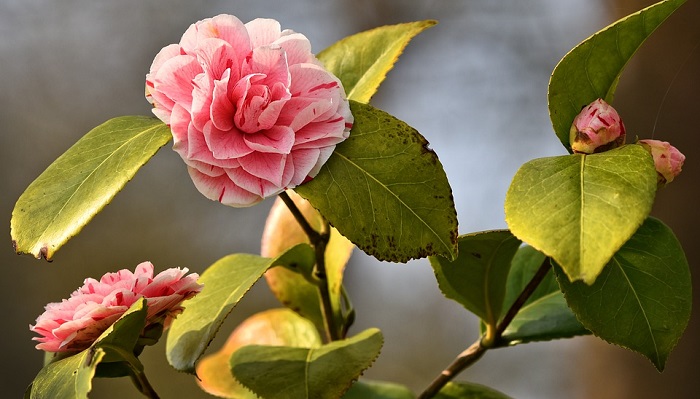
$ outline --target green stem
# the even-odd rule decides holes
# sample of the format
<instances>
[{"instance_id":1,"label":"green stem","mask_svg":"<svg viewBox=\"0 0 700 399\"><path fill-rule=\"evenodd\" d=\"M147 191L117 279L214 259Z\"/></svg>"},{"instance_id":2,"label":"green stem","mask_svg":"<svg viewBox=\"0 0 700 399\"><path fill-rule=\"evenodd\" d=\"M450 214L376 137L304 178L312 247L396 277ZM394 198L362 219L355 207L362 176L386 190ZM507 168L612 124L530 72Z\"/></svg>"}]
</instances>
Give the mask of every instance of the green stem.
<instances>
[{"instance_id":1,"label":"green stem","mask_svg":"<svg viewBox=\"0 0 700 399\"><path fill-rule=\"evenodd\" d=\"M525 303L530 297L549 272L551 268L551 264L549 256L545 258L533 277L513 303L499 324L496 331L494 344L499 345L502 335L505 330L515 317Z\"/></svg>"},{"instance_id":2,"label":"green stem","mask_svg":"<svg viewBox=\"0 0 700 399\"><path fill-rule=\"evenodd\" d=\"M142 364L134 354L120 347L112 345L102 345L101 347L112 351L118 353L121 358L125 360L131 371L131 377L134 384L141 393L148 398L153 399L159 399L159 396L149 382L144 372L144 368Z\"/></svg>"},{"instance_id":3,"label":"green stem","mask_svg":"<svg viewBox=\"0 0 700 399\"><path fill-rule=\"evenodd\" d=\"M463 352L444 370L433 381L417 399L428 399L433 397L449 382L458 374L473 364L481 358L487 350L504 345L502 338L503 333L525 303L542 281L551 268L550 258L546 257L535 274L508 310L503 318L496 328L495 331L491 328L487 336L481 338L475 342Z\"/></svg>"},{"instance_id":4,"label":"green stem","mask_svg":"<svg viewBox=\"0 0 700 399\"><path fill-rule=\"evenodd\" d=\"M325 230L321 232L316 231L309 223L294 202L285 191L279 194L279 195L308 237L311 244L314 248L316 261L314 271L314 276L319 292L327 339L330 341L334 341L342 339L341 329L336 326L336 320L332 307L325 264L325 253L327 245L330 239L330 228L327 224Z\"/></svg>"}]
</instances>

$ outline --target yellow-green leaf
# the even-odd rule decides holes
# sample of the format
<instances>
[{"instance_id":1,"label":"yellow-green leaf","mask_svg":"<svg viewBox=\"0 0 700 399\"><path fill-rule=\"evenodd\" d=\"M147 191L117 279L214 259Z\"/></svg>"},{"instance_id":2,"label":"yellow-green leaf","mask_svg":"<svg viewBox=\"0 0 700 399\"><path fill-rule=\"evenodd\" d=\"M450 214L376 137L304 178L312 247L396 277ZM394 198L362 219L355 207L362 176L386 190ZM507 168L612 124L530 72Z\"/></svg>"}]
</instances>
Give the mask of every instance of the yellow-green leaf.
<instances>
[{"instance_id":1,"label":"yellow-green leaf","mask_svg":"<svg viewBox=\"0 0 700 399\"><path fill-rule=\"evenodd\" d=\"M621 74L626 64L642 44L664 20L686 1L684 0L666 0L653 5L614 23L585 40L565 55L555 68L550 80L548 93L550 118L557 136L566 148L570 150L569 131L574 118L580 112L582 107L599 98L603 98L606 102L611 103Z\"/></svg>"},{"instance_id":2,"label":"yellow-green leaf","mask_svg":"<svg viewBox=\"0 0 700 399\"><path fill-rule=\"evenodd\" d=\"M55 252L86 225L94 216L102 210L136 173L171 137L170 129L158 119L140 116L124 116L107 121L89 132L48 167L25 191L18 200L12 213L11 226L11 235L16 252L30 254L50 260Z\"/></svg>"},{"instance_id":3,"label":"yellow-green leaf","mask_svg":"<svg viewBox=\"0 0 700 399\"><path fill-rule=\"evenodd\" d=\"M650 155L640 145L628 145L613 150L591 155L578 154L536 159L525 163L517 172L506 195L505 207L506 221L512 233L523 241L552 258L562 267L571 280L582 280L591 285L613 255L634 233L643 222L651 210L656 191L656 172Z\"/></svg>"},{"instance_id":4,"label":"yellow-green leaf","mask_svg":"<svg viewBox=\"0 0 700 399\"><path fill-rule=\"evenodd\" d=\"M340 78L349 99L364 103L368 103L387 74L412 38L427 28L434 26L437 22L433 20L427 20L380 27L344 38L329 47L318 54L318 58L322 61L327 69Z\"/></svg>"}]
</instances>

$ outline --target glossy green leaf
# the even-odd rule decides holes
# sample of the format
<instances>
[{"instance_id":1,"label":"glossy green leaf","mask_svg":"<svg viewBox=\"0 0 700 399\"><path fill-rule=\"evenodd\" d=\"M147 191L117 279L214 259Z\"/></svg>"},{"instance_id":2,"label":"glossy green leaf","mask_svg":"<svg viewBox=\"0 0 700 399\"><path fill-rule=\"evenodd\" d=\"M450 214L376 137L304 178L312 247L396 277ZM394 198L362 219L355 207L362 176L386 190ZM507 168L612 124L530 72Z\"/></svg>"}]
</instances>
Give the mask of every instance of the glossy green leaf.
<instances>
[{"instance_id":1,"label":"glossy green leaf","mask_svg":"<svg viewBox=\"0 0 700 399\"><path fill-rule=\"evenodd\" d=\"M591 285L615 252L631 237L650 212L656 192L656 172L650 155L640 145L628 145L613 150L591 155L578 154L536 159L525 163L517 172L506 195L505 207L506 221L514 235L555 260L561 266L572 281L581 279Z\"/></svg>"},{"instance_id":2,"label":"glossy green leaf","mask_svg":"<svg viewBox=\"0 0 700 399\"><path fill-rule=\"evenodd\" d=\"M591 286L576 282L572 283L556 268L558 279L569 305L586 328L602 339L637 352L650 359L659 370L663 370L668 356L677 343L689 321L692 301L691 277L688 264L680 244L669 228L657 219L648 218L635 234L614 256L596 282Z\"/></svg>"},{"instance_id":3,"label":"glossy green leaf","mask_svg":"<svg viewBox=\"0 0 700 399\"><path fill-rule=\"evenodd\" d=\"M238 349L246 345L254 344L309 348L321 346L322 342L320 336L313 323L289 309L273 309L258 313L248 318L234 330L222 348L213 354L203 357L197 365L198 382L201 388L210 394L220 397L239 399L256 399L256 395L236 381L230 371L230 357Z\"/></svg>"},{"instance_id":4,"label":"glossy green leaf","mask_svg":"<svg viewBox=\"0 0 700 399\"><path fill-rule=\"evenodd\" d=\"M12 213L11 226L11 235L16 252L30 254L50 260L55 252L73 236L77 234L95 215L101 211L135 174L171 137L170 129L158 119L139 116L126 116L109 120L89 132L48 167L25 191L18 200Z\"/></svg>"},{"instance_id":5,"label":"glossy green leaf","mask_svg":"<svg viewBox=\"0 0 700 399\"><path fill-rule=\"evenodd\" d=\"M430 261L436 275L440 289L447 298L453 299L478 316L488 325L495 327L501 312L506 289L506 282L511 265L511 261L521 242L506 230L497 230L464 235L459 237L459 255L456 260L450 261L442 257L430 257Z\"/></svg>"},{"instance_id":6,"label":"glossy green leaf","mask_svg":"<svg viewBox=\"0 0 700 399\"><path fill-rule=\"evenodd\" d=\"M354 383L348 391L344 394L343 399L415 399L415 396L412 391L405 386L389 382L365 380L361 380Z\"/></svg>"},{"instance_id":7,"label":"glossy green leaf","mask_svg":"<svg viewBox=\"0 0 700 399\"><path fill-rule=\"evenodd\" d=\"M550 117L555 131L563 145L570 150L569 131L574 118L581 111L582 107L601 97L611 104L621 74L626 64L641 45L664 20L686 1L684 0L666 0L658 3L618 21L590 37L571 50L556 66L550 79L548 96Z\"/></svg>"},{"instance_id":8,"label":"glossy green leaf","mask_svg":"<svg viewBox=\"0 0 700 399\"><path fill-rule=\"evenodd\" d=\"M329 47L318 54L318 58L323 62L325 67L339 78L343 84L348 99L364 103L368 103L387 74L391 69L411 39L424 30L435 25L437 21L427 20L380 27L344 38Z\"/></svg>"},{"instance_id":9,"label":"glossy green leaf","mask_svg":"<svg viewBox=\"0 0 700 399\"><path fill-rule=\"evenodd\" d=\"M292 309L312 321L320 331L326 330L321 310L318 287L305 279L301 273L286 267L273 267L264 274L268 284L274 294L283 305ZM292 246L301 243L309 243L309 239L283 201L279 197L273 205L268 216L263 234L261 249L261 254L266 257L275 257ZM355 246L335 229L331 227L331 236L325 251L325 261L327 280L335 321L334 325L343 326L345 315L341 305L343 272L352 252ZM310 203L302 198L290 189L288 194L309 223L317 231L321 231L326 228L324 219L313 207Z\"/></svg>"},{"instance_id":10,"label":"glossy green leaf","mask_svg":"<svg viewBox=\"0 0 700 399\"><path fill-rule=\"evenodd\" d=\"M266 270L275 265L313 262L314 250L304 243L290 249L279 257L275 259L246 254L234 254L223 258L207 268L198 281L205 286L199 294L187 302L186 310L174 320L168 331L166 354L169 362L176 370L193 372L195 363L206 349L226 317L245 294L262 275Z\"/></svg>"},{"instance_id":11,"label":"glossy green leaf","mask_svg":"<svg viewBox=\"0 0 700 399\"><path fill-rule=\"evenodd\" d=\"M319 174L311 181L296 188L297 193L309 200L338 231L367 253L381 260L402 262L431 255L441 255L451 259L457 254L457 218L449 182L436 154L430 149L426 140L415 130L401 121L382 111L367 105L351 101L351 109L355 118L354 126L350 137L338 146Z\"/></svg>"},{"instance_id":12,"label":"glossy green leaf","mask_svg":"<svg viewBox=\"0 0 700 399\"><path fill-rule=\"evenodd\" d=\"M126 360L121 353L132 354L137 343L140 334L144 327L147 313L145 299L141 298L133 304L119 319L100 335L91 347L79 353L53 360L41 370L29 388L29 398L52 398L61 399L86 398L92 386L92 379L96 374L98 368L110 362L117 364ZM124 371L129 369L121 367L119 375L126 375Z\"/></svg>"},{"instance_id":13,"label":"glossy green leaf","mask_svg":"<svg viewBox=\"0 0 700 399\"><path fill-rule=\"evenodd\" d=\"M132 353L137 345L140 336L146 324L147 311L147 307L145 298L141 298L132 305L119 319L100 335L93 346L99 347L105 350L106 355L103 360L103 363L125 360L118 353L111 348L119 348L124 351Z\"/></svg>"},{"instance_id":14,"label":"glossy green leaf","mask_svg":"<svg viewBox=\"0 0 700 399\"><path fill-rule=\"evenodd\" d=\"M279 346L266 346L254 345L243 347L236 351L231 358L232 371L236 379L261 397L274 397L280 399L335 399L341 396L361 373L371 365L379 354L383 341L382 333L377 329L368 329L349 339L333 342L317 348L298 348Z\"/></svg>"},{"instance_id":15,"label":"glossy green leaf","mask_svg":"<svg viewBox=\"0 0 700 399\"><path fill-rule=\"evenodd\" d=\"M89 393L92 388L92 379L95 373L96 368L103 358L105 354L103 350L99 348L91 348L74 355L58 360L43 367L30 386L25 396L34 399L43 399L47 398L58 399L74 399L87 398Z\"/></svg>"},{"instance_id":16,"label":"glossy green leaf","mask_svg":"<svg viewBox=\"0 0 700 399\"><path fill-rule=\"evenodd\" d=\"M589 333L577 319L567 304L552 271L550 270L505 330L502 336L503 342L507 345L572 337ZM528 246L522 246L514 257L508 278L503 313L507 311L533 277L544 261L548 262L545 255Z\"/></svg>"},{"instance_id":17,"label":"glossy green leaf","mask_svg":"<svg viewBox=\"0 0 700 399\"><path fill-rule=\"evenodd\" d=\"M435 397L435 399L510 399L510 397L491 388L479 384L459 382L449 382Z\"/></svg>"},{"instance_id":18,"label":"glossy green leaf","mask_svg":"<svg viewBox=\"0 0 700 399\"><path fill-rule=\"evenodd\" d=\"M545 255L528 245L522 245L517 251L514 256L511 263L511 267L507 278L505 298L503 302L503 307L502 314L504 314L511 306L536 273L536 272L546 259ZM559 291L559 286L552 272L548 273L528 299L523 306L525 306L538 299L555 291Z\"/></svg>"}]
</instances>

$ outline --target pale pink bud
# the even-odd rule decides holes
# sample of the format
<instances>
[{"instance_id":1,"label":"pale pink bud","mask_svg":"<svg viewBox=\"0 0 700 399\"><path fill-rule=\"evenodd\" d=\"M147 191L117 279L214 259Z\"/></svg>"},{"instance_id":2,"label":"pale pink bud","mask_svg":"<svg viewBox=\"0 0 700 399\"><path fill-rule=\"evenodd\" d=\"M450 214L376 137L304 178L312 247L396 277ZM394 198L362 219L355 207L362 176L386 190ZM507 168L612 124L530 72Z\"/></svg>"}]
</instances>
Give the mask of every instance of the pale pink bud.
<instances>
[{"instance_id":1,"label":"pale pink bud","mask_svg":"<svg viewBox=\"0 0 700 399\"><path fill-rule=\"evenodd\" d=\"M620 117L614 108L601 99L597 99L586 107L584 107L574 120L570 132L570 144L574 153L580 153L591 154L606 151L618 147L624 143L625 139L625 127Z\"/></svg>"},{"instance_id":2,"label":"pale pink bud","mask_svg":"<svg viewBox=\"0 0 700 399\"><path fill-rule=\"evenodd\" d=\"M658 176L658 184L663 185L671 182L681 172L685 157L679 150L667 142L649 139L639 140L638 144L642 145L652 155Z\"/></svg>"}]
</instances>

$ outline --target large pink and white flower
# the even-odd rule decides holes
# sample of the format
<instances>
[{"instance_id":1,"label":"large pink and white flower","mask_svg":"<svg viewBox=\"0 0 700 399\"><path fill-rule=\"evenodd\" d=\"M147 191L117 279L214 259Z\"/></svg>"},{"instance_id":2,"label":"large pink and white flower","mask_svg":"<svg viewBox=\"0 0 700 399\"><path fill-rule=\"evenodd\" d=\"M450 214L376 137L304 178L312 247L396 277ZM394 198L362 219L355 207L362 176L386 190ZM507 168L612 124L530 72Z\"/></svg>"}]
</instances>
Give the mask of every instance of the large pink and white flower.
<instances>
[{"instance_id":1,"label":"large pink and white flower","mask_svg":"<svg viewBox=\"0 0 700 399\"><path fill-rule=\"evenodd\" d=\"M78 352L87 348L140 298L146 297L147 313L145 332L155 325L168 325L171 319L184 310L181 303L197 294L203 287L197 283L198 274L194 273L187 275L188 269L172 268L165 270L154 277L154 266L149 262L143 262L137 266L134 273L126 269L113 273L107 273L98 281L91 278L85 280L83 286L74 291L69 298L56 303L49 303L45 308L45 312L38 317L34 326L30 326L30 330L41 335L32 339L40 342L35 348L50 352Z\"/></svg>"},{"instance_id":2,"label":"large pink and white flower","mask_svg":"<svg viewBox=\"0 0 700 399\"><path fill-rule=\"evenodd\" d=\"M184 159L194 184L206 197L231 206L249 206L289 188L293 188L314 177L333 152L336 145L348 137L353 120L341 82L324 68L311 52L311 45L306 37L290 30L281 30L279 22L269 19L256 19L245 24L232 15L220 15L191 25L178 43L163 48L155 58L146 79L146 96L154 106L153 113L170 126L174 139L173 149Z\"/></svg>"}]
</instances>

